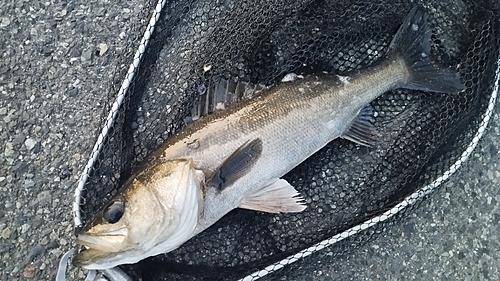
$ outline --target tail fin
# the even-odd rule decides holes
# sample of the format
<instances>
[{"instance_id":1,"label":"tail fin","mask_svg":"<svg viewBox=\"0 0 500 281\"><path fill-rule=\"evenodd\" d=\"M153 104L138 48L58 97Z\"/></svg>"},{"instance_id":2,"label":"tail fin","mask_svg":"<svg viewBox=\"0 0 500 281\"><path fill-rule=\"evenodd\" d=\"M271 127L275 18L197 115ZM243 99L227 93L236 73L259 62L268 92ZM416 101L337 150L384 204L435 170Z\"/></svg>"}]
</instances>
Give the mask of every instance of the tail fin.
<instances>
[{"instance_id":1,"label":"tail fin","mask_svg":"<svg viewBox=\"0 0 500 281\"><path fill-rule=\"evenodd\" d=\"M422 7L418 6L411 9L392 41L389 48L390 55L396 55L403 59L410 73L410 77L407 83L401 87L405 88L432 92L455 93L464 89L464 85L461 82L458 73L452 69L437 65L433 63L430 52L431 46L431 31L427 21L428 16Z\"/></svg>"}]
</instances>

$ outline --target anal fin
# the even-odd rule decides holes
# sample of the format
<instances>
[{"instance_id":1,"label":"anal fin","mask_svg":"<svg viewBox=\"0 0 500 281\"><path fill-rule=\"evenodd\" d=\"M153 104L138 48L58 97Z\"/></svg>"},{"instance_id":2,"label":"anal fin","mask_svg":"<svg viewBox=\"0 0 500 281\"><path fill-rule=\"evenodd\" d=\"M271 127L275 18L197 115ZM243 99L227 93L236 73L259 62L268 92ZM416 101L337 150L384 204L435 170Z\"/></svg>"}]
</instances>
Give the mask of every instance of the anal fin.
<instances>
[{"instance_id":1,"label":"anal fin","mask_svg":"<svg viewBox=\"0 0 500 281\"><path fill-rule=\"evenodd\" d=\"M347 139L354 142L364 146L371 147L377 142L377 138L378 134L372 123L373 112L373 108L369 105L360 111L356 117L348 130L341 138Z\"/></svg>"},{"instance_id":2,"label":"anal fin","mask_svg":"<svg viewBox=\"0 0 500 281\"><path fill-rule=\"evenodd\" d=\"M302 212L306 207L303 202L303 200L298 191L285 180L281 179L277 179L275 182L263 188L250 196L243 199L239 206L241 208L271 213L294 212Z\"/></svg>"}]
</instances>

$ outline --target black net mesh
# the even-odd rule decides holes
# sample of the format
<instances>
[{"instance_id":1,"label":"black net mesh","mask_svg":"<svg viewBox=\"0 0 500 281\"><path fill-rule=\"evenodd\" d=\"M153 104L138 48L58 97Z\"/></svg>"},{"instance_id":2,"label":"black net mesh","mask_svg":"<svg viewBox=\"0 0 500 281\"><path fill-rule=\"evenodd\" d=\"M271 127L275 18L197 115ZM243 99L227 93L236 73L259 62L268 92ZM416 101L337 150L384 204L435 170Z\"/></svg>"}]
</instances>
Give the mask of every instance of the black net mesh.
<instances>
[{"instance_id":1,"label":"black net mesh","mask_svg":"<svg viewBox=\"0 0 500 281\"><path fill-rule=\"evenodd\" d=\"M168 137L183 127L200 92L221 78L267 85L277 84L288 73L308 74L321 72L342 73L366 67L378 61L383 55L407 13L417 3L427 10L433 34L432 52L439 63L456 66L467 88L462 93L449 95L425 93L408 90L395 90L384 94L372 103L375 110L375 125L381 134L379 143L373 148L366 148L341 139L335 140L283 177L304 196L308 207L304 212L296 214L269 214L237 209L173 252L147 259L135 265L122 266L131 276L145 280L214 280L237 279L259 271L256 275L270 273L267 278L294 278L294 265L287 270L274 272L278 268L329 244L327 254L319 252L301 262L301 266L313 267L313 259L337 256L376 236L386 223L393 223L416 207L419 200L449 175L466 159L463 154L471 144L488 108L495 80L500 43L499 4L495 1L316 1L205 1L176 1L166 4L146 52L142 64L108 137L103 142L103 149L87 183L82 208L82 221L87 223L95 211L103 205L145 157Z\"/></svg>"}]
</instances>

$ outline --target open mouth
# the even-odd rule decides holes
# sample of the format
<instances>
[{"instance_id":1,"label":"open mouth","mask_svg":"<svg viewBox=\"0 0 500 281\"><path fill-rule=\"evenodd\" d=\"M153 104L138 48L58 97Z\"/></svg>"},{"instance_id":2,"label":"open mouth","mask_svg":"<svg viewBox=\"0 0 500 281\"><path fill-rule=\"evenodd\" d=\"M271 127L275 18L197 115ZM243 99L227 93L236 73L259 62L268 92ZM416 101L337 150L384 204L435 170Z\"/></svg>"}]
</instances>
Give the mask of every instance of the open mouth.
<instances>
[{"instance_id":1,"label":"open mouth","mask_svg":"<svg viewBox=\"0 0 500 281\"><path fill-rule=\"evenodd\" d=\"M85 246L82 246L78 254L73 258L72 262L74 266L81 267L89 269L102 269L106 266L100 266L100 261L106 260L104 259L109 256L109 253L98 250L92 249Z\"/></svg>"},{"instance_id":2,"label":"open mouth","mask_svg":"<svg viewBox=\"0 0 500 281\"><path fill-rule=\"evenodd\" d=\"M84 246L84 248L88 248L104 252L116 252L120 250L122 244L126 237L126 229L124 228L111 232L100 234L99 233L90 235L86 234L79 234L76 239L76 243L80 245Z\"/></svg>"},{"instance_id":3,"label":"open mouth","mask_svg":"<svg viewBox=\"0 0 500 281\"><path fill-rule=\"evenodd\" d=\"M126 229L121 230L123 231L118 230L111 233L101 234L79 234L76 239L76 243L81 245L79 252L72 260L73 265L89 269L101 269L108 268L105 261L106 261L111 257L122 250L124 241L126 237Z\"/></svg>"}]
</instances>

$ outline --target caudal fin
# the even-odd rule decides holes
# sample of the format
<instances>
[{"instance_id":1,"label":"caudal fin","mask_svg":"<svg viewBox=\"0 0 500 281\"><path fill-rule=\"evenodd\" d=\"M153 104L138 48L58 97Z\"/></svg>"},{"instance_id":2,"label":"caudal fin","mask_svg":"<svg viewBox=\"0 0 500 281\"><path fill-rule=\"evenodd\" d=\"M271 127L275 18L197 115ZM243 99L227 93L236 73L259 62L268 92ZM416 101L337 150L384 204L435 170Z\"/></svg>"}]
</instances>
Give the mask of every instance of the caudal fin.
<instances>
[{"instance_id":1,"label":"caudal fin","mask_svg":"<svg viewBox=\"0 0 500 281\"><path fill-rule=\"evenodd\" d=\"M431 31L427 20L428 16L422 7L416 5L409 13L393 39L389 47L391 55L395 55L402 58L407 66L410 76L406 84L401 87L405 88L432 92L451 93L455 93L464 89L464 85L461 83L459 75L455 70L438 65L433 60L430 53L431 47Z\"/></svg>"}]
</instances>

